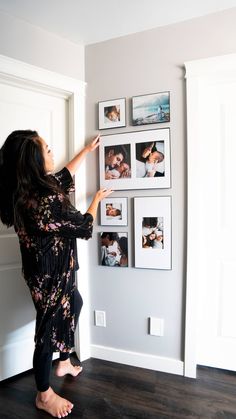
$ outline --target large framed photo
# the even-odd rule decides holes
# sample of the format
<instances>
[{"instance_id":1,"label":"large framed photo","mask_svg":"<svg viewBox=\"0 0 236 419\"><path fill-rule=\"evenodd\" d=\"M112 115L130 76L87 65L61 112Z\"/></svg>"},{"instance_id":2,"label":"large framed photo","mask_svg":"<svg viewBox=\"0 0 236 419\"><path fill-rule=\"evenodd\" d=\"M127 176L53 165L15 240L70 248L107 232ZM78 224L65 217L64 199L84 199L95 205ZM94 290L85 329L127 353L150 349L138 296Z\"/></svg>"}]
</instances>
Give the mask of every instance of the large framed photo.
<instances>
[{"instance_id":1,"label":"large framed photo","mask_svg":"<svg viewBox=\"0 0 236 419\"><path fill-rule=\"evenodd\" d=\"M128 232L101 232L100 235L100 264L104 266L117 267L128 267Z\"/></svg>"},{"instance_id":2,"label":"large framed photo","mask_svg":"<svg viewBox=\"0 0 236 419\"><path fill-rule=\"evenodd\" d=\"M102 200L100 210L101 208L101 225L114 225L127 226L127 204L128 198L110 197Z\"/></svg>"},{"instance_id":3,"label":"large framed photo","mask_svg":"<svg viewBox=\"0 0 236 419\"><path fill-rule=\"evenodd\" d=\"M161 92L159 93L149 94L141 96L136 96L132 97L132 125L139 125L154 124L166 122L170 122L170 92Z\"/></svg>"},{"instance_id":4,"label":"large framed photo","mask_svg":"<svg viewBox=\"0 0 236 419\"><path fill-rule=\"evenodd\" d=\"M145 268L170 270L172 265L171 258L171 241L171 197L134 197L134 214L135 236L135 268Z\"/></svg>"},{"instance_id":5,"label":"large framed photo","mask_svg":"<svg viewBox=\"0 0 236 419\"><path fill-rule=\"evenodd\" d=\"M98 103L99 130L100 129L108 129L120 127L125 127L126 125L126 105L125 98L119 98L121 99L117 99L106 101L102 101Z\"/></svg>"},{"instance_id":6,"label":"large framed photo","mask_svg":"<svg viewBox=\"0 0 236 419\"><path fill-rule=\"evenodd\" d=\"M110 188L114 190L139 189L156 188L169 188L171 183L170 162L170 128L163 128L154 130L142 131L110 135L101 137L100 154L100 183L101 187Z\"/></svg>"}]
</instances>

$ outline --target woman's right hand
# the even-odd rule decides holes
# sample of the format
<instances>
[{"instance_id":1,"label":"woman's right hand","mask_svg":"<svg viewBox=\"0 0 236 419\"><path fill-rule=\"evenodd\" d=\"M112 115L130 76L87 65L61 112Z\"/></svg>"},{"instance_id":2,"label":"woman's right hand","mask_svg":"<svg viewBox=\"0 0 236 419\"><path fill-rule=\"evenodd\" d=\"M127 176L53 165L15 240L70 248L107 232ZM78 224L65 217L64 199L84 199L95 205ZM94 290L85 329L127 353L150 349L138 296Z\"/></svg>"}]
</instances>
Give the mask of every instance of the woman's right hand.
<instances>
[{"instance_id":1,"label":"woman's right hand","mask_svg":"<svg viewBox=\"0 0 236 419\"><path fill-rule=\"evenodd\" d=\"M95 219L97 214L97 209L100 202L101 201L105 198L109 196L114 191L111 189L104 188L99 190L98 190L93 199L87 211L87 213L90 213L93 217L93 219Z\"/></svg>"}]
</instances>

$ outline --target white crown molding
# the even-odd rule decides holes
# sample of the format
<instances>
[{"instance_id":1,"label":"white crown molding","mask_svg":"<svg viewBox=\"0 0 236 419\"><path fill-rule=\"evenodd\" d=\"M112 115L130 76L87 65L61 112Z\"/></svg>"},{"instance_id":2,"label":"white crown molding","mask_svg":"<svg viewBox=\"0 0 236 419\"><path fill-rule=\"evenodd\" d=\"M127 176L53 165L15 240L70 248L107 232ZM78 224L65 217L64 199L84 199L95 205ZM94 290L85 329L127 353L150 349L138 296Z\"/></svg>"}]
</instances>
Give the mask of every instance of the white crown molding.
<instances>
[{"instance_id":1,"label":"white crown molding","mask_svg":"<svg viewBox=\"0 0 236 419\"><path fill-rule=\"evenodd\" d=\"M186 71L185 78L192 78L202 76L210 77L213 78L215 73L219 78L219 74L230 76L231 75L235 77L236 69L236 54L229 54L227 55L219 56L187 62L184 63Z\"/></svg>"},{"instance_id":2,"label":"white crown molding","mask_svg":"<svg viewBox=\"0 0 236 419\"><path fill-rule=\"evenodd\" d=\"M65 92L65 97L69 97L73 92L74 94L78 93L83 96L85 95L85 91L86 83L82 81L41 68L6 56L0 55L0 72L1 80L11 81L17 83L20 81L24 81L25 84L34 86L39 86L50 89L50 91L57 90Z\"/></svg>"}]
</instances>

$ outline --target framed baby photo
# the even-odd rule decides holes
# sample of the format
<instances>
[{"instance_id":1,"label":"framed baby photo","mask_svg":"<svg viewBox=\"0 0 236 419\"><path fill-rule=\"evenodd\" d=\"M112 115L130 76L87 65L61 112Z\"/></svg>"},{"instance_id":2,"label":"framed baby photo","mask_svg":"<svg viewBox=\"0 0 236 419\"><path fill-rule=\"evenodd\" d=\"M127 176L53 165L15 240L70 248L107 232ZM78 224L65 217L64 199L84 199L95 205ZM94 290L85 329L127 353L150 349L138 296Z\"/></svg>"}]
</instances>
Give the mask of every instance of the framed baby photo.
<instances>
[{"instance_id":1,"label":"framed baby photo","mask_svg":"<svg viewBox=\"0 0 236 419\"><path fill-rule=\"evenodd\" d=\"M128 267L128 232L102 232L99 234L100 254L100 265L104 266L115 267Z\"/></svg>"},{"instance_id":2,"label":"framed baby photo","mask_svg":"<svg viewBox=\"0 0 236 419\"><path fill-rule=\"evenodd\" d=\"M140 131L102 136L99 150L100 180L100 188L110 188L114 190L142 189L155 188L169 188L171 183L170 156L170 128L164 128L152 130Z\"/></svg>"},{"instance_id":3,"label":"framed baby photo","mask_svg":"<svg viewBox=\"0 0 236 419\"><path fill-rule=\"evenodd\" d=\"M142 125L162 123L170 121L170 92L166 91L168 92L163 92L132 97L132 125Z\"/></svg>"},{"instance_id":4,"label":"framed baby photo","mask_svg":"<svg viewBox=\"0 0 236 419\"><path fill-rule=\"evenodd\" d=\"M110 198L106 198L102 200L100 205L101 215L101 225L127 226L127 203L128 199L127 198L111 197Z\"/></svg>"},{"instance_id":5,"label":"framed baby photo","mask_svg":"<svg viewBox=\"0 0 236 419\"><path fill-rule=\"evenodd\" d=\"M125 98L121 98L119 99L110 100L106 101L102 101L98 103L98 119L99 119L98 123L99 129L103 130L104 129L108 129L120 127L125 127L126 125L126 102Z\"/></svg>"},{"instance_id":6,"label":"framed baby photo","mask_svg":"<svg viewBox=\"0 0 236 419\"><path fill-rule=\"evenodd\" d=\"M171 213L171 197L134 197L134 204L135 248L135 267L138 268L159 269L168 270L172 269L172 248Z\"/></svg>"}]
</instances>

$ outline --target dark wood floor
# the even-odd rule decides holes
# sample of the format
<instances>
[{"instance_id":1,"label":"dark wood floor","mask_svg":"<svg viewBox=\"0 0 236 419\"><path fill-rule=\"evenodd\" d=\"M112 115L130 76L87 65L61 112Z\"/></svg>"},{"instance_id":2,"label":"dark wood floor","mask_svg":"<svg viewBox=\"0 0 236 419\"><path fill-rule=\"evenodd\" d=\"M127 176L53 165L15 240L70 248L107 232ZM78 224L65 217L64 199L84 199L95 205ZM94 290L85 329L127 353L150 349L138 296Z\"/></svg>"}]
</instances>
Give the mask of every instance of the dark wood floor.
<instances>
[{"instance_id":1,"label":"dark wood floor","mask_svg":"<svg viewBox=\"0 0 236 419\"><path fill-rule=\"evenodd\" d=\"M69 418L98 419L126 419L130 418L141 419L231 419L236 418L236 374L221 370L217 370L204 367L199 367L197 380L182 377L98 360L91 359L83 363L84 370L79 378L68 377L60 379L52 376L52 386L60 394L72 401L75 406ZM0 383L0 419L47 419L51 416L39 411L34 408L34 399L35 395L33 374L30 372Z\"/></svg>"}]
</instances>

